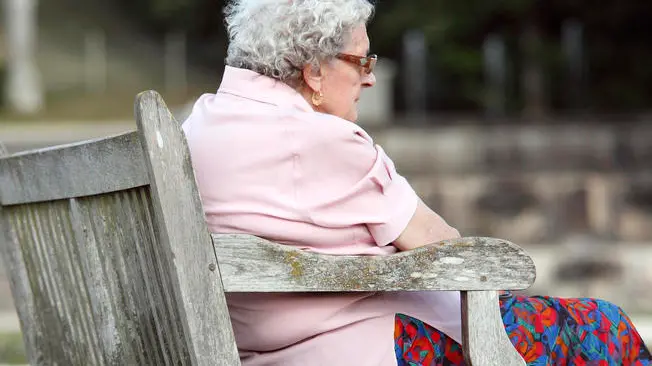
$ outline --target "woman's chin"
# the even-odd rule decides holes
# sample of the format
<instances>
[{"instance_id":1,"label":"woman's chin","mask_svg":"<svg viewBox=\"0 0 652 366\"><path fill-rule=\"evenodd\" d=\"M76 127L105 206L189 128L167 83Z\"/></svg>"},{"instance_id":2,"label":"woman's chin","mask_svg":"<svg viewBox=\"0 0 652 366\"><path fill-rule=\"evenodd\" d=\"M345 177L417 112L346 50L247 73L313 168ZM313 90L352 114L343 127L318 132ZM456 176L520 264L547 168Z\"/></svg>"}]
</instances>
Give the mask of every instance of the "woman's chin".
<instances>
[{"instance_id":1,"label":"woman's chin","mask_svg":"<svg viewBox=\"0 0 652 366\"><path fill-rule=\"evenodd\" d=\"M330 113L325 111L322 113L325 113L333 115L345 120L349 121L353 123L356 123L358 118L358 112L355 108L354 110L349 112L350 113Z\"/></svg>"},{"instance_id":2,"label":"woman's chin","mask_svg":"<svg viewBox=\"0 0 652 366\"><path fill-rule=\"evenodd\" d=\"M358 114L357 110L355 110L350 113L349 114L345 119L353 123L356 123L358 119Z\"/></svg>"}]
</instances>

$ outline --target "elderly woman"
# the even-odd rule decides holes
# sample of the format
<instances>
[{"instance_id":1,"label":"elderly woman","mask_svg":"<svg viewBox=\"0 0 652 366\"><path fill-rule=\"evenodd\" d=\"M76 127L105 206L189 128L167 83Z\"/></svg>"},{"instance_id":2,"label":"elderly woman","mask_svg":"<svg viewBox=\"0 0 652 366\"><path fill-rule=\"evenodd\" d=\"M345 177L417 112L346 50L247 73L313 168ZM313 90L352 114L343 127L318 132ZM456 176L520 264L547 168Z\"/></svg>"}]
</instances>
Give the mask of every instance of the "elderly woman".
<instances>
[{"instance_id":1,"label":"elderly woman","mask_svg":"<svg viewBox=\"0 0 652 366\"><path fill-rule=\"evenodd\" d=\"M376 83L373 72L377 56L369 55L370 43L365 29L374 7L365 0L242 0L232 2L225 11L230 41L223 78L217 93L202 95L184 125L208 224L213 233L248 233L306 250L332 254L386 255L458 236L458 232L423 203L383 150L355 123L360 92ZM378 365L463 364L461 349L460 293L444 292L396 293L366 293L338 294L228 294L227 301L243 365ZM599 360L614 364L649 364L650 356L630 321L620 309L600 300L504 297L501 306L508 334L527 361L543 364Z\"/></svg>"}]
</instances>

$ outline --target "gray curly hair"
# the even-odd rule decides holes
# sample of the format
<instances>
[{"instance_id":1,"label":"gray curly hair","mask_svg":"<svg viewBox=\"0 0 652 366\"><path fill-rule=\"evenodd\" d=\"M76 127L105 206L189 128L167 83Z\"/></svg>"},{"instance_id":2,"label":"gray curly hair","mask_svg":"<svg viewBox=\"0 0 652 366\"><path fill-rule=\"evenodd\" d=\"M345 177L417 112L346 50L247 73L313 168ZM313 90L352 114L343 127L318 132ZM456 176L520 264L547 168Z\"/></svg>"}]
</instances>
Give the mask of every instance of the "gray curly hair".
<instances>
[{"instance_id":1,"label":"gray curly hair","mask_svg":"<svg viewBox=\"0 0 652 366\"><path fill-rule=\"evenodd\" d=\"M248 69L263 75L280 80L294 87L303 85L302 70L306 65L318 66L320 61L329 60L344 48L354 28L367 23L373 14L374 6L367 0L233 0L225 8L224 13L229 39L229 44L226 61L229 66Z\"/></svg>"}]
</instances>

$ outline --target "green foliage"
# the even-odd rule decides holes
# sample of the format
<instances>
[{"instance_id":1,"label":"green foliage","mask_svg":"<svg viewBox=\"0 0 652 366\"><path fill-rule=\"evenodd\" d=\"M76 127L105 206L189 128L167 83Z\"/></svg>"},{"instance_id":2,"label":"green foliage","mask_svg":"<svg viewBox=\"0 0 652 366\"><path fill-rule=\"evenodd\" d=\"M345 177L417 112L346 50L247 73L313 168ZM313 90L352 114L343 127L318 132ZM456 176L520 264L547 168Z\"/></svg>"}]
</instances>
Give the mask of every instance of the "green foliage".
<instances>
[{"instance_id":1,"label":"green foliage","mask_svg":"<svg viewBox=\"0 0 652 366\"><path fill-rule=\"evenodd\" d=\"M171 29L189 29L193 26L191 13L194 8L203 2L202 0L120 0L124 8L142 22L157 30L164 31Z\"/></svg>"},{"instance_id":2,"label":"green foliage","mask_svg":"<svg viewBox=\"0 0 652 366\"><path fill-rule=\"evenodd\" d=\"M509 27L516 29L520 28L522 20L533 8L534 0L438 0L422 1L416 0L388 1L378 2L376 19L371 23L370 32L374 49L380 54L400 60L400 48L402 35L410 29L420 30L425 36L429 56L428 67L436 80L437 88L440 92L432 96L430 105L436 108L476 109L481 107L484 93L482 44L486 36L491 32L503 34L508 42L511 35Z\"/></svg>"},{"instance_id":3,"label":"green foliage","mask_svg":"<svg viewBox=\"0 0 652 366\"><path fill-rule=\"evenodd\" d=\"M401 46L403 35L410 29L424 32L430 57L428 66L436 75L439 93L430 104L439 108L447 106L476 109L480 108L484 84L482 72L482 43L490 33L499 34L506 40L509 68L509 90L508 103L516 112L521 106L520 74L525 53L532 52L545 73L548 98L556 108L567 108L570 103L566 95L568 79L562 54L560 29L565 20L577 18L584 27L587 65L585 102L596 109L618 110L646 108L652 99L652 69L648 66L652 61L652 48L648 47L652 34L652 29L648 26L652 11L652 2L640 0L625 2L614 0L604 0L598 5L592 0L376 0L376 15L369 28L373 51L384 57L401 61ZM125 7L131 9L143 22L160 31L174 29L186 31L196 43L213 42L203 48L223 46L225 42L222 12L225 0L122 0ZM538 29L540 38L534 50L527 50L521 39L526 27L533 25Z\"/></svg>"}]
</instances>

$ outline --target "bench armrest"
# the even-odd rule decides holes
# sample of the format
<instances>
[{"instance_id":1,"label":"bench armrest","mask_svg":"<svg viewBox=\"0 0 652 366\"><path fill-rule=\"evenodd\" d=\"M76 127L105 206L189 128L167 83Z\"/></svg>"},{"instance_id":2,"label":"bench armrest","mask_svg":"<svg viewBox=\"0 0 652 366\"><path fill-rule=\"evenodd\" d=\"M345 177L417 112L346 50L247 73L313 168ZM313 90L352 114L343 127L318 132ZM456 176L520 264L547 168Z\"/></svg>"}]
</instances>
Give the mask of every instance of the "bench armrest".
<instances>
[{"instance_id":1,"label":"bench armrest","mask_svg":"<svg viewBox=\"0 0 652 366\"><path fill-rule=\"evenodd\" d=\"M443 241L415 249L386 256L341 256L318 254L271 242L251 235L213 234L212 238L225 292L327 292L439 290L461 291L463 347L467 365L496 365L525 366L524 361L509 340L502 323L497 290L515 290L526 289L534 282L536 274L534 263L521 247L504 240L481 237L468 237Z\"/></svg>"},{"instance_id":2,"label":"bench armrest","mask_svg":"<svg viewBox=\"0 0 652 366\"><path fill-rule=\"evenodd\" d=\"M517 290L529 288L535 279L535 267L533 261L519 246L504 240L480 237L468 237L443 241L415 249L386 256L348 256L319 254L271 242L251 235L231 234L213 234L212 238L224 286L225 292L330 292L450 290L463 291L486 290Z\"/></svg>"}]
</instances>

